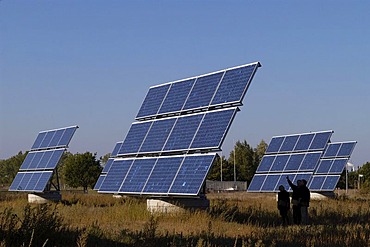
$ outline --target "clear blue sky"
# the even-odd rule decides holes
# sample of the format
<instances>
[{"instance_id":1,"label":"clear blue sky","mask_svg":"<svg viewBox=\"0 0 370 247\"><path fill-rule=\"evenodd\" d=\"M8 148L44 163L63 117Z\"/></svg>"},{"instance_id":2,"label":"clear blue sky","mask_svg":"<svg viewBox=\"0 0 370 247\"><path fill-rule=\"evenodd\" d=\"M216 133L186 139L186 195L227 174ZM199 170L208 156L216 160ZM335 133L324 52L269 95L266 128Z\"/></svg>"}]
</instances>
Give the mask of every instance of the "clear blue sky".
<instances>
[{"instance_id":1,"label":"clear blue sky","mask_svg":"<svg viewBox=\"0 0 370 247\"><path fill-rule=\"evenodd\" d=\"M28 151L39 131L72 125L80 125L70 145L70 152L97 152L99 156L111 151L117 141L123 140L150 86L256 61L262 63L244 100L242 111L238 113L223 146L224 154L228 156L235 140L245 140L254 147L263 139L267 142L275 135L334 129L333 141L357 140L358 144L350 161L359 166L370 159L370 1L145 1L36 1L1 0L0 7L0 159L8 158L20 151Z\"/></svg>"}]
</instances>

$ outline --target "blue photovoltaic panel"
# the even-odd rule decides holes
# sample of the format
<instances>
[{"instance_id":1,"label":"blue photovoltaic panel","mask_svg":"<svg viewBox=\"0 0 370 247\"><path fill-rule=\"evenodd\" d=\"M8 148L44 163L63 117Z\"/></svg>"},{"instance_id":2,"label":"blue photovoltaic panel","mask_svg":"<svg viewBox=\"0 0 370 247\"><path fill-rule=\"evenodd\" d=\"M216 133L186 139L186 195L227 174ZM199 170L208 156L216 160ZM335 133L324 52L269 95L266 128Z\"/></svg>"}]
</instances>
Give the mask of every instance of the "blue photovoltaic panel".
<instances>
[{"instance_id":1,"label":"blue photovoltaic panel","mask_svg":"<svg viewBox=\"0 0 370 247\"><path fill-rule=\"evenodd\" d=\"M105 179L106 175L107 174L103 174L101 175L100 175L95 185L93 190L99 190L104 179Z\"/></svg>"},{"instance_id":2,"label":"blue photovoltaic panel","mask_svg":"<svg viewBox=\"0 0 370 247\"><path fill-rule=\"evenodd\" d=\"M280 152L292 152L294 150L294 146L295 147L299 137L299 135L295 135L293 136L286 136L282 145L279 151Z\"/></svg>"},{"instance_id":3,"label":"blue photovoltaic panel","mask_svg":"<svg viewBox=\"0 0 370 247\"><path fill-rule=\"evenodd\" d=\"M157 121L155 121L152 125L140 149L140 152L157 152L162 150L166 140L171 131L176 120L175 118L170 118L172 119L168 119Z\"/></svg>"},{"instance_id":4,"label":"blue photovoltaic panel","mask_svg":"<svg viewBox=\"0 0 370 247\"><path fill-rule=\"evenodd\" d=\"M108 160L104 167L102 171L102 173L107 173L108 172L110 168L113 163L114 159L111 158L109 159Z\"/></svg>"},{"instance_id":5,"label":"blue photovoltaic panel","mask_svg":"<svg viewBox=\"0 0 370 247\"><path fill-rule=\"evenodd\" d=\"M263 184L267 176L268 175L264 175L256 174L252 179L252 180L248 188L248 191L254 191L252 192L260 191Z\"/></svg>"},{"instance_id":6,"label":"blue photovoltaic panel","mask_svg":"<svg viewBox=\"0 0 370 247\"><path fill-rule=\"evenodd\" d=\"M266 151L266 154L273 153L278 153L283 142L285 138L286 137L274 137L270 142Z\"/></svg>"},{"instance_id":7,"label":"blue photovoltaic panel","mask_svg":"<svg viewBox=\"0 0 370 247\"><path fill-rule=\"evenodd\" d=\"M241 103L242 99L246 92L253 76L259 64L254 64L252 65L246 66L229 70L225 74L222 80L212 101L211 105L217 105L225 103L233 102L237 102Z\"/></svg>"},{"instance_id":8,"label":"blue photovoltaic panel","mask_svg":"<svg viewBox=\"0 0 370 247\"><path fill-rule=\"evenodd\" d=\"M9 189L9 191L27 191L42 192L44 191L47 184L51 177L53 172L51 171L44 171L42 172L19 172L16 176L11 185Z\"/></svg>"},{"instance_id":9,"label":"blue photovoltaic panel","mask_svg":"<svg viewBox=\"0 0 370 247\"><path fill-rule=\"evenodd\" d=\"M125 177L133 161L132 159L130 160L114 160L109 170L99 189L99 192L118 193L118 192Z\"/></svg>"},{"instance_id":10,"label":"blue photovoltaic panel","mask_svg":"<svg viewBox=\"0 0 370 247\"><path fill-rule=\"evenodd\" d=\"M49 169L54 170L57 165L65 149L63 148L61 149L56 149L43 151L29 152L26 157L20 168L20 170L42 170Z\"/></svg>"},{"instance_id":11,"label":"blue photovoltaic panel","mask_svg":"<svg viewBox=\"0 0 370 247\"><path fill-rule=\"evenodd\" d=\"M112 152L110 157L116 157L118 154L121 148L123 142L117 142Z\"/></svg>"},{"instance_id":12,"label":"blue photovoltaic panel","mask_svg":"<svg viewBox=\"0 0 370 247\"><path fill-rule=\"evenodd\" d=\"M270 174L269 176L268 174L261 189L261 191L274 191L279 180L281 175L279 174Z\"/></svg>"},{"instance_id":13,"label":"blue photovoltaic panel","mask_svg":"<svg viewBox=\"0 0 370 247\"><path fill-rule=\"evenodd\" d=\"M263 156L259 166L258 167L256 172L258 173L261 172L268 172L270 169L274 161L276 156L274 155L270 156L266 155L264 156Z\"/></svg>"},{"instance_id":14,"label":"blue photovoltaic panel","mask_svg":"<svg viewBox=\"0 0 370 247\"><path fill-rule=\"evenodd\" d=\"M302 134L304 135L300 135L299 139L294 149L294 151L307 151L309 148L312 141L314 137L314 134Z\"/></svg>"},{"instance_id":15,"label":"blue photovoltaic panel","mask_svg":"<svg viewBox=\"0 0 370 247\"><path fill-rule=\"evenodd\" d=\"M209 106L210 103L213 97L221 79L224 73L225 72L221 72L209 75L200 77L198 77L193 88L192 89L183 109L184 110L186 110L200 108Z\"/></svg>"},{"instance_id":16,"label":"blue photovoltaic panel","mask_svg":"<svg viewBox=\"0 0 370 247\"><path fill-rule=\"evenodd\" d=\"M304 158L299 169L301 171L314 171L319 161L322 154L322 152L313 152L311 153L307 153Z\"/></svg>"},{"instance_id":17,"label":"blue photovoltaic panel","mask_svg":"<svg viewBox=\"0 0 370 247\"><path fill-rule=\"evenodd\" d=\"M213 162L216 155L213 154L211 155L187 156L183 162L176 176L170 189L170 194L196 195L198 195L210 168Z\"/></svg>"},{"instance_id":18,"label":"blue photovoltaic panel","mask_svg":"<svg viewBox=\"0 0 370 247\"><path fill-rule=\"evenodd\" d=\"M315 134L315 137L314 137L310 146L310 150L324 150L333 132L331 131L328 131L324 132L319 132Z\"/></svg>"},{"instance_id":19,"label":"blue photovoltaic panel","mask_svg":"<svg viewBox=\"0 0 370 247\"><path fill-rule=\"evenodd\" d=\"M75 131L78 127L77 126L73 126L71 127L54 130L40 132L37 137L33 145L32 146L31 150L35 150L51 148L63 147L67 147Z\"/></svg>"},{"instance_id":20,"label":"blue photovoltaic panel","mask_svg":"<svg viewBox=\"0 0 370 247\"><path fill-rule=\"evenodd\" d=\"M333 144L329 144L323 156L324 157L326 158L331 157L336 157L338 152L341 145L341 143L337 143Z\"/></svg>"},{"instance_id":21,"label":"blue photovoltaic panel","mask_svg":"<svg viewBox=\"0 0 370 247\"><path fill-rule=\"evenodd\" d=\"M175 176L184 158L185 157L171 157L169 158L159 158L149 178L143 191L143 193L164 194L168 193L168 191Z\"/></svg>"},{"instance_id":22,"label":"blue photovoltaic panel","mask_svg":"<svg viewBox=\"0 0 370 247\"><path fill-rule=\"evenodd\" d=\"M176 82L172 84L168 93L159 111L160 114L175 112L181 111L186 100L195 81L195 79L190 79L184 81Z\"/></svg>"},{"instance_id":23,"label":"blue photovoltaic panel","mask_svg":"<svg viewBox=\"0 0 370 247\"><path fill-rule=\"evenodd\" d=\"M136 119L152 116L157 114L162 103L163 102L168 90L170 86L170 84L166 84L166 85L159 86L150 88L148 93L145 98L143 103L136 117Z\"/></svg>"},{"instance_id":24,"label":"blue photovoltaic panel","mask_svg":"<svg viewBox=\"0 0 370 247\"><path fill-rule=\"evenodd\" d=\"M327 176L324 183L323 184L322 188L321 186L321 191L333 191L335 189L340 177L340 175L335 175L337 176Z\"/></svg>"},{"instance_id":25,"label":"blue photovoltaic panel","mask_svg":"<svg viewBox=\"0 0 370 247\"><path fill-rule=\"evenodd\" d=\"M320 191L323 184L325 180L326 176L313 176L311 181L308 187L310 190L315 191Z\"/></svg>"},{"instance_id":26,"label":"blue photovoltaic panel","mask_svg":"<svg viewBox=\"0 0 370 247\"><path fill-rule=\"evenodd\" d=\"M356 144L356 142L352 142L346 142L330 143L327 148L323 156L325 158L347 157L351 157L350 156Z\"/></svg>"},{"instance_id":27,"label":"blue photovoltaic panel","mask_svg":"<svg viewBox=\"0 0 370 247\"><path fill-rule=\"evenodd\" d=\"M234 117L236 112L237 108L232 108L230 109L206 113L201 124L192 144L191 145L191 149L212 148L219 149L224 139Z\"/></svg>"},{"instance_id":28,"label":"blue photovoltaic panel","mask_svg":"<svg viewBox=\"0 0 370 247\"><path fill-rule=\"evenodd\" d=\"M118 155L128 154L132 153L136 153L138 152L141 145L152 123L153 122L145 122L143 123L136 123L132 124L128 133L118 153Z\"/></svg>"},{"instance_id":29,"label":"blue photovoltaic panel","mask_svg":"<svg viewBox=\"0 0 370 247\"><path fill-rule=\"evenodd\" d=\"M284 171L284 169L289 159L290 155L277 155L272 166L271 167L270 172L280 172Z\"/></svg>"},{"instance_id":30,"label":"blue photovoltaic panel","mask_svg":"<svg viewBox=\"0 0 370 247\"><path fill-rule=\"evenodd\" d=\"M153 158L151 159L136 159L132 165L119 191L122 193L141 193L146 183L157 159Z\"/></svg>"},{"instance_id":31,"label":"blue photovoltaic panel","mask_svg":"<svg viewBox=\"0 0 370 247\"><path fill-rule=\"evenodd\" d=\"M178 119L168 139L164 148L164 150L181 150L188 149L193 139L195 134L198 129L200 122L205 114L196 114L198 115L194 115L183 117L178 118Z\"/></svg>"},{"instance_id":32,"label":"blue photovoltaic panel","mask_svg":"<svg viewBox=\"0 0 370 247\"><path fill-rule=\"evenodd\" d=\"M329 171L329 174L341 174L343 171L348 161L348 159L346 158L342 159L335 159Z\"/></svg>"},{"instance_id":33,"label":"blue photovoltaic panel","mask_svg":"<svg viewBox=\"0 0 370 247\"><path fill-rule=\"evenodd\" d=\"M343 143L342 143L341 147L337 155L339 157L350 157L350 155L351 155L354 148L356 144L356 142L345 142Z\"/></svg>"},{"instance_id":34,"label":"blue photovoltaic panel","mask_svg":"<svg viewBox=\"0 0 370 247\"><path fill-rule=\"evenodd\" d=\"M305 156L305 154L303 153L299 153L297 154L293 154L291 155L289 160L284 170L287 171L298 171Z\"/></svg>"},{"instance_id":35,"label":"blue photovoltaic panel","mask_svg":"<svg viewBox=\"0 0 370 247\"><path fill-rule=\"evenodd\" d=\"M329 171L332 165L333 161L332 159L322 159L319 164L317 168L315 173L318 174L327 174Z\"/></svg>"}]
</instances>

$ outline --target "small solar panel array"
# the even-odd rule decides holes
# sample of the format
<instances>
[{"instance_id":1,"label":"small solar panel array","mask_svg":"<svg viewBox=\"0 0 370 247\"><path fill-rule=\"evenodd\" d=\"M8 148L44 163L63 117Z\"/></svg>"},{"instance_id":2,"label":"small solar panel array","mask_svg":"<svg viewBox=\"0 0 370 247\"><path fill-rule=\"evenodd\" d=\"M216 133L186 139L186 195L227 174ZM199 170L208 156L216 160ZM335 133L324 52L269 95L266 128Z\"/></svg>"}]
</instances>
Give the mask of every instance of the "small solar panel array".
<instances>
[{"instance_id":1,"label":"small solar panel array","mask_svg":"<svg viewBox=\"0 0 370 247\"><path fill-rule=\"evenodd\" d=\"M96 184L94 189L101 193L171 196L195 196L199 194L209 170L216 156L216 151L220 151L223 142L242 101L257 69L261 65L257 62L203 75L154 86L150 88L135 119L123 141L116 144L113 152Z\"/></svg>"},{"instance_id":2,"label":"small solar panel array","mask_svg":"<svg viewBox=\"0 0 370 247\"><path fill-rule=\"evenodd\" d=\"M259 165L248 189L251 192L277 192L279 186L283 185L287 190L291 190L285 177L289 177L295 184L297 180L305 179L308 183L308 186L311 191L333 191L339 180L340 176L344 169L356 144L356 141L344 142L330 143L330 139L334 131L323 131L319 132L315 132L300 134L273 137Z\"/></svg>"},{"instance_id":3,"label":"small solar panel array","mask_svg":"<svg viewBox=\"0 0 370 247\"><path fill-rule=\"evenodd\" d=\"M30 151L27 155L9 189L9 191L44 192L50 179L70 141L78 126L70 126L72 127L62 128L54 130L43 131L39 133Z\"/></svg>"}]
</instances>

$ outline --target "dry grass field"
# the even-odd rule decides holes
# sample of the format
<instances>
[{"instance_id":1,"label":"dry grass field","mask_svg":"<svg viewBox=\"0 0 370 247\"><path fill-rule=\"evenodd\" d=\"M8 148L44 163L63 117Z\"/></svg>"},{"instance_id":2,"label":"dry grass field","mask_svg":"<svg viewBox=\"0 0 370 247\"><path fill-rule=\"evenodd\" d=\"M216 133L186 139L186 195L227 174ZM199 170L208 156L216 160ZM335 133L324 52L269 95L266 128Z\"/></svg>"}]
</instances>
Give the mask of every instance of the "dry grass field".
<instances>
[{"instance_id":1,"label":"dry grass field","mask_svg":"<svg viewBox=\"0 0 370 247\"><path fill-rule=\"evenodd\" d=\"M16 193L0 192L0 246L370 246L370 199L364 195L356 197L313 201L310 208L310 226L281 226L274 194L229 193L223 194L208 194L207 198L211 200L211 207L206 211L189 211L172 214L159 214L151 215L146 209L146 200L138 198L114 198L110 195L102 195L92 192L85 194L64 193L62 202L45 205L28 205L27 200L27 195L23 193Z\"/></svg>"}]
</instances>

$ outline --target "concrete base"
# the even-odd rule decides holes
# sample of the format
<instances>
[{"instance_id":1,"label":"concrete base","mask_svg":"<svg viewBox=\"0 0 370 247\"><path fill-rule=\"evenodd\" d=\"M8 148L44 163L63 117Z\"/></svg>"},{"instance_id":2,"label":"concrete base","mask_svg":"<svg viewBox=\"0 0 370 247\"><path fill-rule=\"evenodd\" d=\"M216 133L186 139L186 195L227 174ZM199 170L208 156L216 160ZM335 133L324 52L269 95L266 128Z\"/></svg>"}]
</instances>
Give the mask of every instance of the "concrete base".
<instances>
[{"instance_id":1,"label":"concrete base","mask_svg":"<svg viewBox=\"0 0 370 247\"><path fill-rule=\"evenodd\" d=\"M311 192L311 199L314 200L323 200L331 198L335 198L335 193L333 192L323 192L317 193Z\"/></svg>"},{"instance_id":2,"label":"concrete base","mask_svg":"<svg viewBox=\"0 0 370 247\"><path fill-rule=\"evenodd\" d=\"M62 197L60 193L45 193L43 194L28 194L28 202L31 203L41 204L48 203L52 201L53 202L60 202Z\"/></svg>"},{"instance_id":3,"label":"concrete base","mask_svg":"<svg viewBox=\"0 0 370 247\"><path fill-rule=\"evenodd\" d=\"M210 202L207 198L203 197L200 197L202 198L171 198L151 199L147 199L147 210L151 212L152 213L170 213L181 212L185 210L204 210L210 207Z\"/></svg>"}]
</instances>

